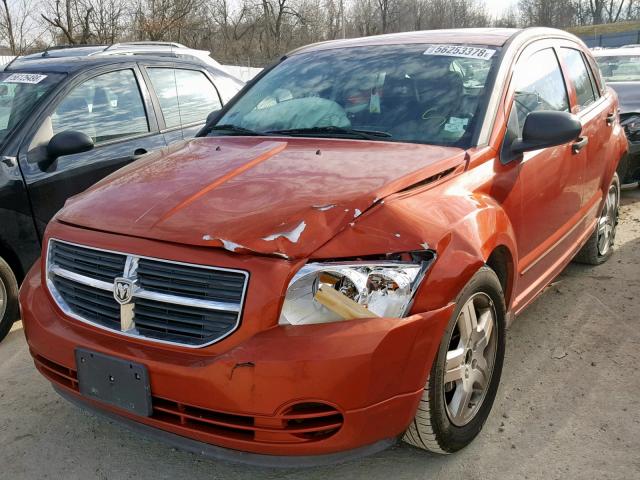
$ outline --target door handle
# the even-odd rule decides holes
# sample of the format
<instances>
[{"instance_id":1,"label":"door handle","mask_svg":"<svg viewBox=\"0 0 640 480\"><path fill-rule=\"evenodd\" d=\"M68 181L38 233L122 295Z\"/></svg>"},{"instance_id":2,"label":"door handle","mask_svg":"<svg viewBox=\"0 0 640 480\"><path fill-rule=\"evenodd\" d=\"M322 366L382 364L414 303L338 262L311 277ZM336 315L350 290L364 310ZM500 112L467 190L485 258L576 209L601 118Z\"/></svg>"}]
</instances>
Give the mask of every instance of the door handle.
<instances>
[{"instance_id":1,"label":"door handle","mask_svg":"<svg viewBox=\"0 0 640 480\"><path fill-rule=\"evenodd\" d=\"M575 154L579 153L588 143L589 141L588 137L584 136L585 137L579 137L577 141L572 144L572 152Z\"/></svg>"},{"instance_id":2,"label":"door handle","mask_svg":"<svg viewBox=\"0 0 640 480\"><path fill-rule=\"evenodd\" d=\"M138 159L147 153L148 153L146 149L142 148L139 148L135 150L133 155L131 158L132 161L134 161Z\"/></svg>"},{"instance_id":3,"label":"door handle","mask_svg":"<svg viewBox=\"0 0 640 480\"><path fill-rule=\"evenodd\" d=\"M607 114L606 121L607 125L609 126L613 125L614 122L616 118L616 113L614 112Z\"/></svg>"}]
</instances>

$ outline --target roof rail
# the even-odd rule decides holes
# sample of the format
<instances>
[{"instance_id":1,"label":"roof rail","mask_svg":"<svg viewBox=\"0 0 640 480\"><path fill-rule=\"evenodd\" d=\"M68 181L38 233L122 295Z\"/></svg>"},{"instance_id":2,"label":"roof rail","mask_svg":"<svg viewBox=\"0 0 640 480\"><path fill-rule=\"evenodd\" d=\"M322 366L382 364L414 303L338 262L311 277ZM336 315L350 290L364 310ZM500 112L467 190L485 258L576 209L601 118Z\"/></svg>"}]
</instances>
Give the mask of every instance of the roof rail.
<instances>
[{"instance_id":1,"label":"roof rail","mask_svg":"<svg viewBox=\"0 0 640 480\"><path fill-rule=\"evenodd\" d=\"M132 42L125 42L117 43L113 44L105 49L108 50L114 48L129 46L169 46L175 48L188 48L184 45L176 42L152 41L136 41Z\"/></svg>"},{"instance_id":2,"label":"roof rail","mask_svg":"<svg viewBox=\"0 0 640 480\"><path fill-rule=\"evenodd\" d=\"M44 57L48 56L48 51L67 49L79 48L86 47L108 47L103 44L65 44L63 45L57 45L49 46L43 51L42 56Z\"/></svg>"}]
</instances>

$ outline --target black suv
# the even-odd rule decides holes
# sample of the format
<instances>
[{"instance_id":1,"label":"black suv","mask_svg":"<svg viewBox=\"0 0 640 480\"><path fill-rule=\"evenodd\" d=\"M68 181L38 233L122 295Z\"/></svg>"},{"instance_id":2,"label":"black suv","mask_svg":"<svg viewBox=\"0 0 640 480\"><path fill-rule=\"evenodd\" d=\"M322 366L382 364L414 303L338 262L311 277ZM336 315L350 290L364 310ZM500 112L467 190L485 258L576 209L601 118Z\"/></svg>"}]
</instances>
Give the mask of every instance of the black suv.
<instances>
[{"instance_id":1,"label":"black suv","mask_svg":"<svg viewBox=\"0 0 640 480\"><path fill-rule=\"evenodd\" d=\"M201 128L210 112L220 109L224 99L230 98L242 88L243 83L221 70L195 61L141 56L118 56L114 57L76 57L18 60L0 70L0 340L4 338L19 315L17 301L18 285L40 253L40 239L49 220L63 205L67 198L82 191L108 174L149 152L194 135Z\"/></svg>"}]
</instances>

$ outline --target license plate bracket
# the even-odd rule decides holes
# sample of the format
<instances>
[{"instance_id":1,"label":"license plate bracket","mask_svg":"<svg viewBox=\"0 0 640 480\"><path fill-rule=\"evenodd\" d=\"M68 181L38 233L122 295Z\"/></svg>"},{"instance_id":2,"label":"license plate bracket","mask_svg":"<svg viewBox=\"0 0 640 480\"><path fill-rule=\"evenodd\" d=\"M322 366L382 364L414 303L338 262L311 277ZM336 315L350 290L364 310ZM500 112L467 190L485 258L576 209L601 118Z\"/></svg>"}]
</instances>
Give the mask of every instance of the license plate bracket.
<instances>
[{"instance_id":1,"label":"license plate bracket","mask_svg":"<svg viewBox=\"0 0 640 480\"><path fill-rule=\"evenodd\" d=\"M83 349L75 349L78 380L80 393L90 399L109 404L141 416L152 416L152 404L149 378L146 366L136 363Z\"/></svg>"}]
</instances>

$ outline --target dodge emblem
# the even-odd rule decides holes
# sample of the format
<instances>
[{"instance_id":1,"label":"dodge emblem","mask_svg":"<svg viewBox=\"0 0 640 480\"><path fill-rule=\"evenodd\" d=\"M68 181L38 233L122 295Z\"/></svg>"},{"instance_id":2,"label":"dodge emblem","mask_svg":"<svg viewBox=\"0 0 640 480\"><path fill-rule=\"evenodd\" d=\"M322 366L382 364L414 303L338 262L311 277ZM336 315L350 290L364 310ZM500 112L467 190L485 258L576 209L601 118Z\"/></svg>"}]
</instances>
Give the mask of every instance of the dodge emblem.
<instances>
[{"instance_id":1,"label":"dodge emblem","mask_svg":"<svg viewBox=\"0 0 640 480\"><path fill-rule=\"evenodd\" d=\"M114 282L114 298L120 305L124 305L130 303L132 299L134 287L134 281L124 278L116 278Z\"/></svg>"}]
</instances>

